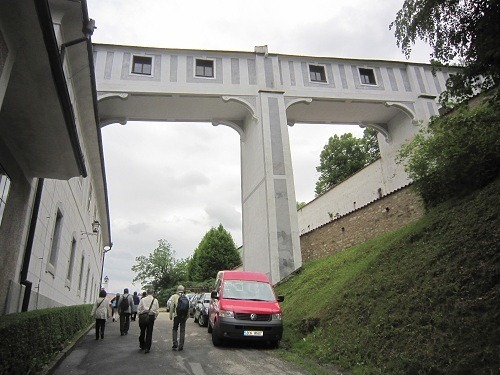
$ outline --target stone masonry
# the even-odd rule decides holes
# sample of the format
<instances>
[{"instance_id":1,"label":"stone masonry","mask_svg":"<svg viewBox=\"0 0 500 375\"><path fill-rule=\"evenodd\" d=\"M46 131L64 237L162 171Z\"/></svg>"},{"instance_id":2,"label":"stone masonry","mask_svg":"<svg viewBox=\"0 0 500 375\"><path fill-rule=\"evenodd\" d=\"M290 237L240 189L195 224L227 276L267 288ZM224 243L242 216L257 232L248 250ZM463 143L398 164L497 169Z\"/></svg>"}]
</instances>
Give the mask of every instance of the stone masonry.
<instances>
[{"instance_id":1,"label":"stone masonry","mask_svg":"<svg viewBox=\"0 0 500 375\"><path fill-rule=\"evenodd\" d=\"M401 227L420 218L424 212L424 208L422 200L411 186L407 186L381 198L352 212L331 221L311 231L301 235L300 240L303 261L306 262L311 260L318 259L364 242L381 234Z\"/></svg>"}]
</instances>

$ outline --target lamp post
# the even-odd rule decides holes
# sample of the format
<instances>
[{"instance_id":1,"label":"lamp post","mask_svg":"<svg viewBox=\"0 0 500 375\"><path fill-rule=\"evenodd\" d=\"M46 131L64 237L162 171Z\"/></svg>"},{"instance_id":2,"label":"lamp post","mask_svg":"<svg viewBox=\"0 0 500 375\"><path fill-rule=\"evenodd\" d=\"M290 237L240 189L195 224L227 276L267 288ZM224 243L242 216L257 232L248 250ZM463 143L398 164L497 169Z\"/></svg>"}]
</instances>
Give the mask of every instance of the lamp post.
<instances>
[{"instance_id":1,"label":"lamp post","mask_svg":"<svg viewBox=\"0 0 500 375\"><path fill-rule=\"evenodd\" d=\"M112 243L108 246L104 246L103 249L103 256L101 270L100 282L100 286L99 290L103 289L102 288L103 273L105 257L106 253L112 249L113 243ZM107 280L109 280L106 275L106 279L105 282L107 285Z\"/></svg>"}]
</instances>

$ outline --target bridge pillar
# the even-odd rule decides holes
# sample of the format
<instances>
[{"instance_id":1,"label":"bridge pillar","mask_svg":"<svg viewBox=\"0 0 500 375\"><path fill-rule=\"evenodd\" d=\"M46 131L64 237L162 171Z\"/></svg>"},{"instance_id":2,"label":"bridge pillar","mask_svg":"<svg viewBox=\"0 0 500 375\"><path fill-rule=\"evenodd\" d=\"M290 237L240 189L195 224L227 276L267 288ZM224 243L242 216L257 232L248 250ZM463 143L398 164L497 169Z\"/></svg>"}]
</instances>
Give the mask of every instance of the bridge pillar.
<instances>
[{"instance_id":1,"label":"bridge pillar","mask_svg":"<svg viewBox=\"0 0 500 375\"><path fill-rule=\"evenodd\" d=\"M274 90L262 90L258 93L255 117L248 117L244 124L244 136L241 143L242 185L243 237L243 266L245 270L267 273L274 284L301 266L302 262L301 255L294 185L284 97L283 92Z\"/></svg>"}]
</instances>

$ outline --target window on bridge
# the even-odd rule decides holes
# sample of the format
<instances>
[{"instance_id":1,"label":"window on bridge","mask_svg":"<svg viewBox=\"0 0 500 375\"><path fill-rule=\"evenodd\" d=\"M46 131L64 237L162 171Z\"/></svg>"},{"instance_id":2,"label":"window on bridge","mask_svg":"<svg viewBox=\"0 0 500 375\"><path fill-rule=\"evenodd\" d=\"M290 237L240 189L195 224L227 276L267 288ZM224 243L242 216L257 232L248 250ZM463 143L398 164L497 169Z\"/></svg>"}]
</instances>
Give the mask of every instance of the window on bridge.
<instances>
[{"instance_id":1,"label":"window on bridge","mask_svg":"<svg viewBox=\"0 0 500 375\"><path fill-rule=\"evenodd\" d=\"M376 81L374 71L373 69L361 68L359 68L359 72L361 84L370 85L377 85Z\"/></svg>"},{"instance_id":2,"label":"window on bridge","mask_svg":"<svg viewBox=\"0 0 500 375\"><path fill-rule=\"evenodd\" d=\"M133 56L132 71L133 74L150 75L152 74L152 57L142 56Z\"/></svg>"},{"instance_id":3,"label":"window on bridge","mask_svg":"<svg viewBox=\"0 0 500 375\"><path fill-rule=\"evenodd\" d=\"M196 59L196 63L195 76L197 77L214 78L214 61L212 60Z\"/></svg>"},{"instance_id":4,"label":"window on bridge","mask_svg":"<svg viewBox=\"0 0 500 375\"><path fill-rule=\"evenodd\" d=\"M310 80L313 82L322 82L327 83L325 71L325 67L321 65L309 65Z\"/></svg>"}]
</instances>

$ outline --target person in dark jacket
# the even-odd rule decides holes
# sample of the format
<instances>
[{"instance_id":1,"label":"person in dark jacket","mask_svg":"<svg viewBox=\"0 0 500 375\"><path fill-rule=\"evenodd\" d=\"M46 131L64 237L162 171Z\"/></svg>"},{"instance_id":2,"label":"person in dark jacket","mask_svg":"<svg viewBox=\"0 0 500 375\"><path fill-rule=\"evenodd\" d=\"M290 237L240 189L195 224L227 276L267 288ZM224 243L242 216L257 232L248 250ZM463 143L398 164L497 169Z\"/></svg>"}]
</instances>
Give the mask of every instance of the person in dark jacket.
<instances>
[{"instance_id":1,"label":"person in dark jacket","mask_svg":"<svg viewBox=\"0 0 500 375\"><path fill-rule=\"evenodd\" d=\"M136 321L137 312L139 303L140 302L140 298L137 293L137 291L135 291L133 295L133 299L132 312L131 319L132 321Z\"/></svg>"},{"instance_id":2,"label":"person in dark jacket","mask_svg":"<svg viewBox=\"0 0 500 375\"><path fill-rule=\"evenodd\" d=\"M117 305L117 309L119 313L120 317L120 331L122 336L128 334L130 323L130 318L132 311L133 299L129 292L128 288L124 288L124 294L120 296ZM127 308L123 308L122 302L125 298L127 302Z\"/></svg>"}]
</instances>

